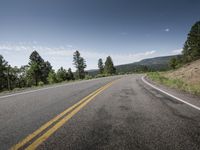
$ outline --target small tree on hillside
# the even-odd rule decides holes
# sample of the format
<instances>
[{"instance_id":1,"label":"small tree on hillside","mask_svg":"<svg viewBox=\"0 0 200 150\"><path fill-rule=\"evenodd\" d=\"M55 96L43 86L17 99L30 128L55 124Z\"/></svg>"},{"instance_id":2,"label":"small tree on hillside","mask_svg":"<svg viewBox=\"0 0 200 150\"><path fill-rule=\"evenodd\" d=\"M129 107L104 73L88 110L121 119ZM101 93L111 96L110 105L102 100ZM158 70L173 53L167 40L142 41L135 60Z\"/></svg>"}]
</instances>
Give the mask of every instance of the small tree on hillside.
<instances>
[{"instance_id":1,"label":"small tree on hillside","mask_svg":"<svg viewBox=\"0 0 200 150\"><path fill-rule=\"evenodd\" d=\"M59 69L58 68L57 75L56 74L58 82L60 82L64 81L68 79L68 75L66 70L62 67Z\"/></svg>"},{"instance_id":2,"label":"small tree on hillside","mask_svg":"<svg viewBox=\"0 0 200 150\"><path fill-rule=\"evenodd\" d=\"M109 75L114 74L116 73L116 68L115 68L111 57L109 55L106 59L104 68L104 72L107 74L111 74Z\"/></svg>"},{"instance_id":3,"label":"small tree on hillside","mask_svg":"<svg viewBox=\"0 0 200 150\"><path fill-rule=\"evenodd\" d=\"M47 79L48 83L53 84L53 83L57 83L58 82L56 74L54 70L51 70L48 75Z\"/></svg>"},{"instance_id":4,"label":"small tree on hillside","mask_svg":"<svg viewBox=\"0 0 200 150\"><path fill-rule=\"evenodd\" d=\"M52 67L50 63L47 61L46 63L44 60L39 54L37 51L33 51L30 56L29 59L30 59L29 64L29 69L27 73L28 75L28 82L31 86L34 82L37 87L39 81L44 82L42 83L46 83L48 82L47 79L49 73L52 69Z\"/></svg>"},{"instance_id":5,"label":"small tree on hillside","mask_svg":"<svg viewBox=\"0 0 200 150\"><path fill-rule=\"evenodd\" d=\"M87 66L85 61L83 57L81 57L79 51L75 51L73 55L73 63L76 69L77 69L76 73L77 71L77 75L79 79L83 79L85 76L85 71L84 70L86 67Z\"/></svg>"},{"instance_id":6,"label":"small tree on hillside","mask_svg":"<svg viewBox=\"0 0 200 150\"><path fill-rule=\"evenodd\" d=\"M175 69L178 64L177 63L177 59L176 58L172 58L169 63L169 66L173 69Z\"/></svg>"},{"instance_id":7,"label":"small tree on hillside","mask_svg":"<svg viewBox=\"0 0 200 150\"><path fill-rule=\"evenodd\" d=\"M98 61L98 65L100 75L101 73L102 75L104 71L104 67L102 59L100 58Z\"/></svg>"},{"instance_id":8,"label":"small tree on hillside","mask_svg":"<svg viewBox=\"0 0 200 150\"><path fill-rule=\"evenodd\" d=\"M4 56L0 55L0 91L6 88L8 88L7 75L7 67L8 63L7 62L3 57Z\"/></svg>"},{"instance_id":9,"label":"small tree on hillside","mask_svg":"<svg viewBox=\"0 0 200 150\"><path fill-rule=\"evenodd\" d=\"M72 71L71 72L71 68L69 68L68 71L68 79L70 80L74 80L74 75Z\"/></svg>"},{"instance_id":10,"label":"small tree on hillside","mask_svg":"<svg viewBox=\"0 0 200 150\"><path fill-rule=\"evenodd\" d=\"M29 76L27 77L29 77L29 81L32 82L34 82L37 87L39 81L41 80L42 72L42 66L44 62L44 61L37 51L33 51L30 56L29 59L30 59L29 64L30 67L28 71Z\"/></svg>"}]
</instances>

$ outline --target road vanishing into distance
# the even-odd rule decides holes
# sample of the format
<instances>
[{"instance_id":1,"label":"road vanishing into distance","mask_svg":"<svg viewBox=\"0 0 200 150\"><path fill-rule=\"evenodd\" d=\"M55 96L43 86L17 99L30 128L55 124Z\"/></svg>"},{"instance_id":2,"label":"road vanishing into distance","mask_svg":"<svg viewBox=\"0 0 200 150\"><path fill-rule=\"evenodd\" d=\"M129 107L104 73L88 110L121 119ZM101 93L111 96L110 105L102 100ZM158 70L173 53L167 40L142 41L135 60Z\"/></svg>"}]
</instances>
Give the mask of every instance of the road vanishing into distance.
<instances>
[{"instance_id":1,"label":"road vanishing into distance","mask_svg":"<svg viewBox=\"0 0 200 150\"><path fill-rule=\"evenodd\" d=\"M178 93L173 97L176 93L172 90L168 95L151 86L147 79L142 79L142 75L131 75L117 76L77 82L53 86L33 91L29 91L0 97L0 149L50 149L54 150L58 149L83 150L109 149L152 150L200 150L200 99L195 97L190 99L186 96L182 96Z\"/></svg>"}]
</instances>

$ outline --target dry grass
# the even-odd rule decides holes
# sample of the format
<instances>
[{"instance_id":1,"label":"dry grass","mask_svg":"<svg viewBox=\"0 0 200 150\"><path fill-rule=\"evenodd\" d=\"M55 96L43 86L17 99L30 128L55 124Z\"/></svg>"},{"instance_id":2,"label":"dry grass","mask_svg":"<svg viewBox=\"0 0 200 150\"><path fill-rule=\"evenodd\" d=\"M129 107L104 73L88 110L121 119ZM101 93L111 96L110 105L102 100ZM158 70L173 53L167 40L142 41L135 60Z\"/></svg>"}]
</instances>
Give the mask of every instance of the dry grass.
<instances>
[{"instance_id":1,"label":"dry grass","mask_svg":"<svg viewBox=\"0 0 200 150\"><path fill-rule=\"evenodd\" d=\"M179 79L187 83L187 84L200 85L200 60L196 60L198 61L195 61L189 64L185 65L182 67L176 70L167 72L166 73L162 73L162 75L164 75L166 77L173 79Z\"/></svg>"},{"instance_id":2,"label":"dry grass","mask_svg":"<svg viewBox=\"0 0 200 150\"><path fill-rule=\"evenodd\" d=\"M170 87L186 91L193 94L200 95L200 60L196 60L198 61L193 62L182 67L178 69L166 72L160 72L148 73L148 77L155 81Z\"/></svg>"}]
</instances>

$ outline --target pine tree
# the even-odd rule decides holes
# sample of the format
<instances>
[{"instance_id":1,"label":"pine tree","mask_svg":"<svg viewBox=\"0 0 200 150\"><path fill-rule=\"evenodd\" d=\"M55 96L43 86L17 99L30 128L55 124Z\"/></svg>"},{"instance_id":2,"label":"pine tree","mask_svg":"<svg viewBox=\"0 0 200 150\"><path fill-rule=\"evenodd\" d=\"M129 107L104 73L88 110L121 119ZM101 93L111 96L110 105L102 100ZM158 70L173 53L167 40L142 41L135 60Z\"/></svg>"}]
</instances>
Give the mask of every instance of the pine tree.
<instances>
[{"instance_id":1,"label":"pine tree","mask_svg":"<svg viewBox=\"0 0 200 150\"><path fill-rule=\"evenodd\" d=\"M83 57L81 57L81 56L79 52L80 51L75 51L73 55L73 63L77 70L77 72L76 70L79 79L83 79L85 76L85 71L84 70L86 67L87 66L85 61Z\"/></svg>"},{"instance_id":2,"label":"pine tree","mask_svg":"<svg viewBox=\"0 0 200 150\"><path fill-rule=\"evenodd\" d=\"M173 69L175 69L178 64L177 63L177 59L176 58L172 58L170 61L169 66Z\"/></svg>"},{"instance_id":3,"label":"pine tree","mask_svg":"<svg viewBox=\"0 0 200 150\"><path fill-rule=\"evenodd\" d=\"M188 35L187 39L184 45L184 47L182 52L183 56L183 61L186 63L192 61L193 61L200 58L200 21L198 22L196 22L192 27L189 34Z\"/></svg>"},{"instance_id":4,"label":"pine tree","mask_svg":"<svg viewBox=\"0 0 200 150\"><path fill-rule=\"evenodd\" d=\"M74 80L74 75L71 70L71 68L69 68L68 71L68 80Z\"/></svg>"},{"instance_id":5,"label":"pine tree","mask_svg":"<svg viewBox=\"0 0 200 150\"><path fill-rule=\"evenodd\" d=\"M68 79L68 74L66 70L62 67L59 69L58 68L57 75L56 74L58 82L60 82L64 81Z\"/></svg>"},{"instance_id":6,"label":"pine tree","mask_svg":"<svg viewBox=\"0 0 200 150\"><path fill-rule=\"evenodd\" d=\"M29 84L32 84L34 82L36 86L37 86L40 81L45 84L48 82L47 80L49 72L53 69L52 68L51 64L47 61L45 62L43 58L41 57L37 51L33 51L31 54L29 60L30 58L29 65L30 67L28 71L28 80Z\"/></svg>"},{"instance_id":7,"label":"pine tree","mask_svg":"<svg viewBox=\"0 0 200 150\"><path fill-rule=\"evenodd\" d=\"M28 71L29 77L28 75L29 79L29 83L32 84L31 82L34 82L37 87L39 81L41 81L42 73L42 66L44 63L44 61L37 51L33 51L30 56L29 58L30 60L29 65L30 67Z\"/></svg>"},{"instance_id":8,"label":"pine tree","mask_svg":"<svg viewBox=\"0 0 200 150\"><path fill-rule=\"evenodd\" d=\"M41 81L46 84L47 82L48 84L48 80L47 79L49 74L52 69L52 68L51 64L47 61L45 62L43 62L42 65L41 70L42 74L41 77Z\"/></svg>"},{"instance_id":9,"label":"pine tree","mask_svg":"<svg viewBox=\"0 0 200 150\"><path fill-rule=\"evenodd\" d=\"M107 74L111 75L116 73L116 68L115 68L111 57L109 55L106 59L104 68L104 72Z\"/></svg>"},{"instance_id":10,"label":"pine tree","mask_svg":"<svg viewBox=\"0 0 200 150\"><path fill-rule=\"evenodd\" d=\"M56 74L54 70L51 70L49 73L47 79L49 84L50 83L51 84L59 82L57 80Z\"/></svg>"},{"instance_id":11,"label":"pine tree","mask_svg":"<svg viewBox=\"0 0 200 150\"><path fill-rule=\"evenodd\" d=\"M0 91L6 88L8 88L7 79L7 67L8 63L7 62L3 57L4 56L0 55Z\"/></svg>"},{"instance_id":12,"label":"pine tree","mask_svg":"<svg viewBox=\"0 0 200 150\"><path fill-rule=\"evenodd\" d=\"M98 65L100 75L101 74L103 74L104 70L103 62L101 58L98 60Z\"/></svg>"}]
</instances>

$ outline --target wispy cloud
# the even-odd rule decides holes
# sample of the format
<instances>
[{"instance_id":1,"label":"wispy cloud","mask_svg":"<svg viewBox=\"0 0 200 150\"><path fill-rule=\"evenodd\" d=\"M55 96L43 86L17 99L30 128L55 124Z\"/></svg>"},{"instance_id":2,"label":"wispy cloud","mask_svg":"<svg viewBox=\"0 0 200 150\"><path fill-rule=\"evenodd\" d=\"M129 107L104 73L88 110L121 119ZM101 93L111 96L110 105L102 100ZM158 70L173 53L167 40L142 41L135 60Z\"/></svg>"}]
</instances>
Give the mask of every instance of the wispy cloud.
<instances>
[{"instance_id":1,"label":"wispy cloud","mask_svg":"<svg viewBox=\"0 0 200 150\"><path fill-rule=\"evenodd\" d=\"M171 29L167 28L163 30L166 32L169 32L170 30Z\"/></svg>"},{"instance_id":2,"label":"wispy cloud","mask_svg":"<svg viewBox=\"0 0 200 150\"><path fill-rule=\"evenodd\" d=\"M183 49L174 49L176 50L172 50L172 54L181 54L181 53Z\"/></svg>"},{"instance_id":3,"label":"wispy cloud","mask_svg":"<svg viewBox=\"0 0 200 150\"><path fill-rule=\"evenodd\" d=\"M57 69L61 66L73 67L72 66L72 58L74 51L78 49L68 45L64 46L52 47L38 45L37 43L32 43L26 44L28 43L19 42L21 43L0 43L0 53L4 55L6 55L6 57L11 65L18 65L18 66L22 65L27 64L30 53L34 50L37 50L45 60L49 60L56 70ZM90 69L97 68L97 62L99 58L102 58L105 62L105 58L110 55L112 57L115 64L116 65L135 62L145 58L151 57L155 56L156 52L155 50L140 52L142 53L131 53L127 54L121 53L109 53L86 50L82 49L84 50L80 50L81 55L86 59L87 64L88 68L86 69Z\"/></svg>"}]
</instances>

